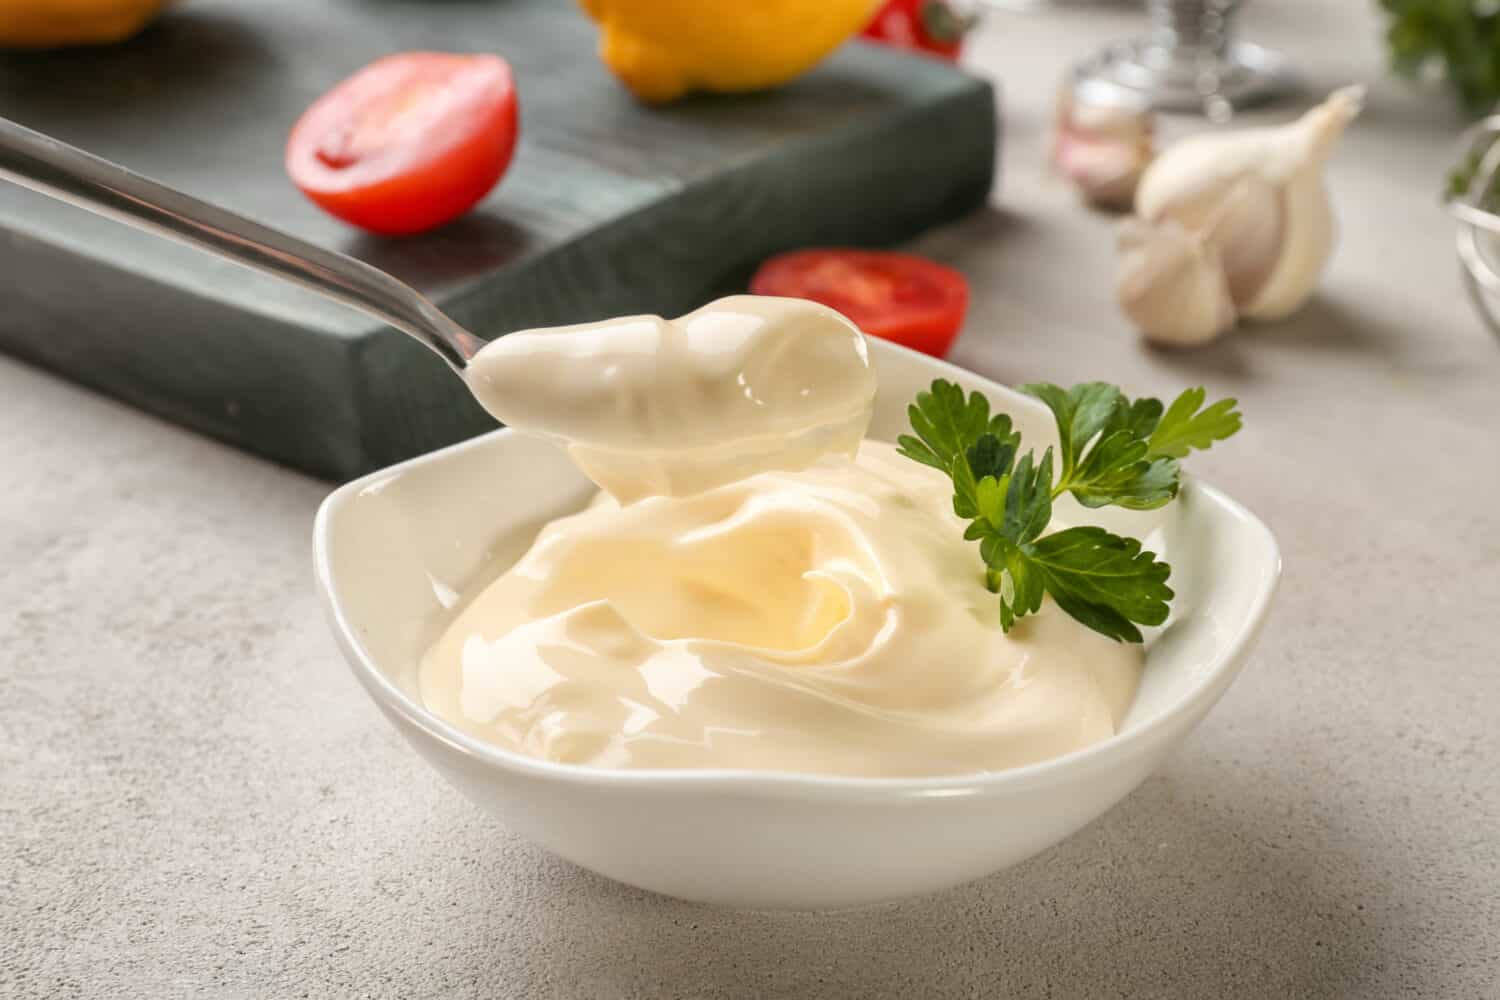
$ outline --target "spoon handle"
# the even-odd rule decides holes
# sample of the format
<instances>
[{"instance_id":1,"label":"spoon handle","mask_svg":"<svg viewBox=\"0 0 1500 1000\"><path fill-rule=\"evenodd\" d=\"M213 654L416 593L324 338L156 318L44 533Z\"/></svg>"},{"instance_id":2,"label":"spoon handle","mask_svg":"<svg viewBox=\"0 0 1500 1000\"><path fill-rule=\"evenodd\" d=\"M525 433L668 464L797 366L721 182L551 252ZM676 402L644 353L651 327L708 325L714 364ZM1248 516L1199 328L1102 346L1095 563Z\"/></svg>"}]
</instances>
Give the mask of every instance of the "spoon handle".
<instances>
[{"instance_id":1,"label":"spoon handle","mask_svg":"<svg viewBox=\"0 0 1500 1000\"><path fill-rule=\"evenodd\" d=\"M53 138L0 118L0 178L137 228L160 235L297 284L373 316L418 339L459 373L484 343L453 321L420 293L385 272L346 255L333 252L195 198Z\"/></svg>"}]
</instances>

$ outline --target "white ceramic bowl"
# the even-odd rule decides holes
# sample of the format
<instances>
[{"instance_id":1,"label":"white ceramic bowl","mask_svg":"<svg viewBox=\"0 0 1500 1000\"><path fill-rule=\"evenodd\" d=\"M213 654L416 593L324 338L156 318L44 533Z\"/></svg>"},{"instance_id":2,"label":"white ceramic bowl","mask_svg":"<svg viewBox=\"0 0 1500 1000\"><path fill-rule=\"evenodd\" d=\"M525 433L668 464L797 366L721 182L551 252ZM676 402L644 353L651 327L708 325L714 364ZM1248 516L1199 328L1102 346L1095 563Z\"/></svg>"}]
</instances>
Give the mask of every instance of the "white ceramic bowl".
<instances>
[{"instance_id":1,"label":"white ceramic bowl","mask_svg":"<svg viewBox=\"0 0 1500 1000\"><path fill-rule=\"evenodd\" d=\"M1012 865L1078 831L1134 789L1217 701L1239 670L1259 629L1279 576L1278 548L1267 528L1244 508L1209 486L1189 481L1177 503L1152 514L1068 511L1069 520L1105 521L1134 532L1173 564L1174 619L1149 637L1143 683L1118 735L1082 751L1009 771L927 779L864 779L746 771L623 771L546 763L475 740L427 711L414 693L415 667L462 595L485 583L525 548L541 522L582 505L590 487L558 450L538 440L502 430L354 481L333 493L320 508L314 533L317 583L341 648L360 683L411 744L448 780L512 829L559 855L622 882L686 899L750 908L836 908L939 890ZM891 440L905 428L905 406L938 375L983 392L1014 417L1029 443L1056 440L1049 415L1039 404L997 384L928 357L873 341L881 383L871 436Z\"/></svg>"}]
</instances>

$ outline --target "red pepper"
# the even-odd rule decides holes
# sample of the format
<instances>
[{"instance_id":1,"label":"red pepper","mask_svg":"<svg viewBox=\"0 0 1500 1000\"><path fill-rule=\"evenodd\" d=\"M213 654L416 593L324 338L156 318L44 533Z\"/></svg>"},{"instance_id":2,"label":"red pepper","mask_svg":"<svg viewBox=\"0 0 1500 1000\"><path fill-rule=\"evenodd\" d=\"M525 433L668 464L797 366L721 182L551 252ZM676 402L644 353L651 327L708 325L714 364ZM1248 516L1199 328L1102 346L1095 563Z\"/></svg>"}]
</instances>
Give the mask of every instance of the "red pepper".
<instances>
[{"instance_id":1,"label":"red pepper","mask_svg":"<svg viewBox=\"0 0 1500 1000\"><path fill-rule=\"evenodd\" d=\"M962 13L946 0L887 0L862 33L863 37L880 43L936 55L950 61L956 61L960 54L964 34L973 26L975 18Z\"/></svg>"}]
</instances>

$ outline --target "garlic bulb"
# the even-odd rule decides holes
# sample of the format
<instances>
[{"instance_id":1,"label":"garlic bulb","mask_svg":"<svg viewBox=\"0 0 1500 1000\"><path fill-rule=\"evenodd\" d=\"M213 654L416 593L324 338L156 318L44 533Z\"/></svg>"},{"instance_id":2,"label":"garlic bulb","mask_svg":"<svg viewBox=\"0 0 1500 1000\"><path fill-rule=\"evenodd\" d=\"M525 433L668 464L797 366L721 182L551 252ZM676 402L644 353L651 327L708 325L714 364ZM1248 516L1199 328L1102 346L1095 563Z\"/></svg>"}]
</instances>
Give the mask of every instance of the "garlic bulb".
<instances>
[{"instance_id":1,"label":"garlic bulb","mask_svg":"<svg viewBox=\"0 0 1500 1000\"><path fill-rule=\"evenodd\" d=\"M1146 170L1136 194L1135 209L1141 227L1122 247L1119 282L1123 306L1146 336L1180 342L1183 321L1166 323L1122 299L1128 284L1138 301L1143 295L1142 247L1160 243L1153 255L1152 279L1177 286L1202 282L1201 269L1212 262L1219 267L1235 312L1242 317L1268 321L1285 317L1300 307L1313 291L1334 244L1334 224L1322 176L1323 166L1335 142L1360 109L1365 88L1355 85L1339 90L1297 120L1286 125L1194 136L1170 147ZM1169 264L1188 271L1183 276L1168 272ZM1189 253L1182 241L1188 236L1195 249Z\"/></svg>"},{"instance_id":2,"label":"garlic bulb","mask_svg":"<svg viewBox=\"0 0 1500 1000\"><path fill-rule=\"evenodd\" d=\"M1148 107L1079 102L1071 86L1064 86L1059 96L1051 153L1052 165L1070 180L1089 203L1102 208L1129 210L1138 183L1153 155L1154 119Z\"/></svg>"},{"instance_id":3,"label":"garlic bulb","mask_svg":"<svg viewBox=\"0 0 1500 1000\"><path fill-rule=\"evenodd\" d=\"M1194 344L1209 341L1234 326L1235 310L1219 249L1172 219L1154 226L1131 218L1120 225L1118 243L1121 256L1116 291L1119 302L1130 320L1155 341L1176 344Z\"/></svg>"}]
</instances>

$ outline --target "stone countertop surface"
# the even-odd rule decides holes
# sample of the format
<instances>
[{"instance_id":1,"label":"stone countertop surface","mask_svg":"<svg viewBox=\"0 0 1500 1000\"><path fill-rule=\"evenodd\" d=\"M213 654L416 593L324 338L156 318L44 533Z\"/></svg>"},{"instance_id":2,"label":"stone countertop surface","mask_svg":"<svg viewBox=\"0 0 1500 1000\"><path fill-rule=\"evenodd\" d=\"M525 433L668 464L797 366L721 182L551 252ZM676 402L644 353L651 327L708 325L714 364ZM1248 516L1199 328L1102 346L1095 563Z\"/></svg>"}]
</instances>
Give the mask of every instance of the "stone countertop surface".
<instances>
[{"instance_id":1,"label":"stone countertop surface","mask_svg":"<svg viewBox=\"0 0 1500 1000\"><path fill-rule=\"evenodd\" d=\"M1047 14L990 16L967 60L1005 85L1006 146L994 208L920 240L916 249L964 269L976 296L955 361L1005 381L1111 379L1137 392L1166 394L1189 382L1242 399L1247 430L1192 465L1265 518L1283 545L1286 577L1251 665L1194 735L1138 792L1072 839L1016 868L937 896L839 914L735 914L657 897L588 874L520 840L447 787L401 742L341 664L310 585L309 527L327 486L245 456L7 360L0 367L0 996L31 997L1325 997L1500 997L1500 500L1500 349L1464 301L1449 224L1435 199L1461 123L1441 96L1386 78L1373 3L1259 1L1246 14L1251 34L1292 54L1317 93L1358 78L1374 82L1369 107L1337 152L1330 179L1344 237L1319 296L1293 320L1177 354L1143 349L1113 309L1111 222L1082 210L1041 161L1055 83L1070 59L1140 23L1135 9L1069 5Z\"/></svg>"}]
</instances>

